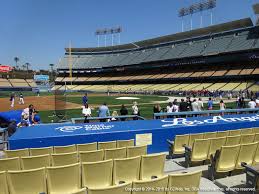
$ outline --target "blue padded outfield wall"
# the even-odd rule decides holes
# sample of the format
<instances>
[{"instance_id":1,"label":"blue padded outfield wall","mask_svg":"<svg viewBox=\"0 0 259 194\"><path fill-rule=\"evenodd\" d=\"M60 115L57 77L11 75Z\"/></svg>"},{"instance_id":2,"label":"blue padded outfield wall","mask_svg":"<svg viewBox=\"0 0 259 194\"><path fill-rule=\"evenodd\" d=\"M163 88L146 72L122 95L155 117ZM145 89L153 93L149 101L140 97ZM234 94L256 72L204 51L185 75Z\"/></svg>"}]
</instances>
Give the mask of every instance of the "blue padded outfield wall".
<instances>
[{"instance_id":1,"label":"blue padded outfield wall","mask_svg":"<svg viewBox=\"0 0 259 194\"><path fill-rule=\"evenodd\" d=\"M148 152L153 153L167 151L168 147L166 140L167 139L173 140L175 135L181 134L209 132L254 127L259 127L259 114L242 114L238 115L215 116L205 117L177 118L161 120L143 120L120 122L94 123L84 124L49 124L20 128L17 131L9 140L10 149L15 149L54 146L95 142L99 142L117 140L135 139L141 134L148 134L147 136L152 139L152 144L148 146Z\"/></svg>"},{"instance_id":2,"label":"blue padded outfield wall","mask_svg":"<svg viewBox=\"0 0 259 194\"><path fill-rule=\"evenodd\" d=\"M13 111L4 112L0 112L0 118L6 122L10 122L14 120L15 120L17 124L18 123L22 120L21 119L22 110L11 110Z\"/></svg>"}]
</instances>

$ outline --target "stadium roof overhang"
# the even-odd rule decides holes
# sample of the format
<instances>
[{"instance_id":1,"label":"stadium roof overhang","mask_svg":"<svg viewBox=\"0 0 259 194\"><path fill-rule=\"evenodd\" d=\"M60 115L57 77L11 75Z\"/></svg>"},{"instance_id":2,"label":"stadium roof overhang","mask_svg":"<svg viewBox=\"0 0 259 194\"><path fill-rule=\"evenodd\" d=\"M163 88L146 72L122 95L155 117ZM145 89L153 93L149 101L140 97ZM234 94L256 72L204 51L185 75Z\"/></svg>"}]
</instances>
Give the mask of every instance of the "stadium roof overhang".
<instances>
[{"instance_id":1,"label":"stadium roof overhang","mask_svg":"<svg viewBox=\"0 0 259 194\"><path fill-rule=\"evenodd\" d=\"M245 18L243 19L242 19L225 23L211 26L207 27L179 33L163 36L157 38L149 39L132 43L120 45L106 47L84 48L71 48L71 52L74 53L87 52L91 53L92 52L108 52L124 50L130 50L135 49L141 47L148 47L171 42L176 41L182 40L203 36L229 31L245 28L254 26L252 21L251 18ZM69 52L69 48L65 48L66 52Z\"/></svg>"}]
</instances>

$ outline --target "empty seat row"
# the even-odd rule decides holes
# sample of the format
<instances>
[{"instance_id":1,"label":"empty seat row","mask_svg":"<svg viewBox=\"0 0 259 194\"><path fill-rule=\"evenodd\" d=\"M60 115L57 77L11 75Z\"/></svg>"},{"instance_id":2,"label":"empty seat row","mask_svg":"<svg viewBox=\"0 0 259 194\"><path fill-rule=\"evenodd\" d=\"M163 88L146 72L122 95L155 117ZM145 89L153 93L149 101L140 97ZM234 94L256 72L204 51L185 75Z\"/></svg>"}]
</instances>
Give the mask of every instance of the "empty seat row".
<instances>
[{"instance_id":1,"label":"empty seat row","mask_svg":"<svg viewBox=\"0 0 259 194\"><path fill-rule=\"evenodd\" d=\"M256 134L247 134L232 136L214 138L204 139L195 139L193 143L192 147L185 146L185 159L187 168L188 166L194 162L199 162L203 161L204 162L209 159L213 156L215 155L216 151L221 149L222 146L232 146L241 144L258 143L259 141L259 135L258 133Z\"/></svg>"},{"instance_id":2,"label":"empty seat row","mask_svg":"<svg viewBox=\"0 0 259 194\"><path fill-rule=\"evenodd\" d=\"M174 139L174 141L167 140L167 141L169 144L169 155L176 155L183 154L185 153L185 149L182 145L186 145L191 148L195 139L204 139L220 137L233 136L247 134L254 134L259 133L259 128L247 128L245 129L231 130L223 131L211 132L194 134L176 135Z\"/></svg>"},{"instance_id":3,"label":"empty seat row","mask_svg":"<svg viewBox=\"0 0 259 194\"><path fill-rule=\"evenodd\" d=\"M43 147L45 148L30 148L14 150L5 150L5 157L12 157L29 156L33 156L49 154L56 153L56 154L63 153L67 153L85 151L93 151L99 149L99 150L103 149L107 149L120 148L125 147L134 146L134 139L130 139L132 140L121 140L115 141L101 142L97 142L82 144L76 144L65 146Z\"/></svg>"},{"instance_id":4,"label":"empty seat row","mask_svg":"<svg viewBox=\"0 0 259 194\"><path fill-rule=\"evenodd\" d=\"M211 180L215 180L214 179L218 173L228 173L238 169L243 169L242 165L240 164L245 163L248 165L254 165L259 164L259 147L257 142L252 143L236 145L232 146L222 146L220 150L217 150L216 154L213 156L211 156L211 163L209 166L209 176Z\"/></svg>"},{"instance_id":5,"label":"empty seat row","mask_svg":"<svg viewBox=\"0 0 259 194\"><path fill-rule=\"evenodd\" d=\"M10 170L31 169L49 166L62 166L72 164L79 162L94 162L111 159L126 158L145 155L147 154L147 146L133 146L131 147L117 148L113 149L97 150L91 151L75 152L59 154L49 154L33 156L21 156L21 154L16 154L20 156L18 157L0 159L0 171L6 170ZM22 153L25 150L21 150Z\"/></svg>"},{"instance_id":6,"label":"empty seat row","mask_svg":"<svg viewBox=\"0 0 259 194\"><path fill-rule=\"evenodd\" d=\"M77 163L69 165L54 167L41 168L30 170L14 171L0 172L0 193L7 193L4 189L4 182L9 181L9 190L10 194L18 193L21 194L46 192L46 177L49 194L50 193L60 194L77 192L84 188L100 189L104 187L108 187L125 183L130 183L133 181L150 181L154 179L164 178L164 172L165 154L153 154L151 155L139 156L125 159L107 160L97 162ZM7 176L6 179L2 177Z\"/></svg>"}]
</instances>

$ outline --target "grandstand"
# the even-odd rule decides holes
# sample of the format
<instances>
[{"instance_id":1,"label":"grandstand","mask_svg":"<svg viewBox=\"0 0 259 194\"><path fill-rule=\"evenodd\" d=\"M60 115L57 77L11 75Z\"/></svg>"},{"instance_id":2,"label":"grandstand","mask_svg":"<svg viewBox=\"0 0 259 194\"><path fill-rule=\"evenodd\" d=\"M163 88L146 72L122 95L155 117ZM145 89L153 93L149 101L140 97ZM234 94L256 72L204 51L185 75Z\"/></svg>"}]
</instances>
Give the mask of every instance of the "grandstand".
<instances>
[{"instance_id":1,"label":"grandstand","mask_svg":"<svg viewBox=\"0 0 259 194\"><path fill-rule=\"evenodd\" d=\"M33 79L10 79L0 78L0 90L18 90L26 90L28 91L34 89L32 88L37 88L37 86Z\"/></svg>"},{"instance_id":2,"label":"grandstand","mask_svg":"<svg viewBox=\"0 0 259 194\"><path fill-rule=\"evenodd\" d=\"M167 90L169 91L207 90L238 91L248 90L256 92L259 91L259 86L257 82L259 73L258 57L259 41L259 26L254 26L250 18L247 18L230 22L203 28L156 38L123 45L93 48L71 48L72 52L70 56L67 48L65 55L61 61L58 68L59 74L55 81L56 85L53 89L66 89L79 91L83 90L100 92L111 91L117 92L144 91L150 92ZM73 77L69 77L69 56L71 57L73 69Z\"/></svg>"}]
</instances>

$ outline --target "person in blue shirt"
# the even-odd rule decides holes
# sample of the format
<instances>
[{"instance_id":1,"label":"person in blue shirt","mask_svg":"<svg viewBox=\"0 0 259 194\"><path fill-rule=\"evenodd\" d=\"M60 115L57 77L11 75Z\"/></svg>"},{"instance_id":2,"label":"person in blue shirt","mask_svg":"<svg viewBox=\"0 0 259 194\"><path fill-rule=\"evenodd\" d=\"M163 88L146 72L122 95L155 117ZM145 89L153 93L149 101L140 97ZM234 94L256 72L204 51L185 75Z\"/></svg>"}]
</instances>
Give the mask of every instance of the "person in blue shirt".
<instances>
[{"instance_id":1,"label":"person in blue shirt","mask_svg":"<svg viewBox=\"0 0 259 194\"><path fill-rule=\"evenodd\" d=\"M98 116L101 117L105 117L110 116L110 112L108 107L106 103L102 103L104 104L99 107ZM107 120L105 119L100 119L101 122L105 122Z\"/></svg>"},{"instance_id":2,"label":"person in blue shirt","mask_svg":"<svg viewBox=\"0 0 259 194\"><path fill-rule=\"evenodd\" d=\"M32 124L40 124L41 121L40 116L38 113L39 113L39 112L35 110L33 113L32 118Z\"/></svg>"},{"instance_id":3,"label":"person in blue shirt","mask_svg":"<svg viewBox=\"0 0 259 194\"><path fill-rule=\"evenodd\" d=\"M211 98L209 98L208 105L208 110L212 110L213 108L213 102Z\"/></svg>"},{"instance_id":4,"label":"person in blue shirt","mask_svg":"<svg viewBox=\"0 0 259 194\"><path fill-rule=\"evenodd\" d=\"M87 103L88 105L88 97L86 92L82 99L82 102L85 107Z\"/></svg>"}]
</instances>

